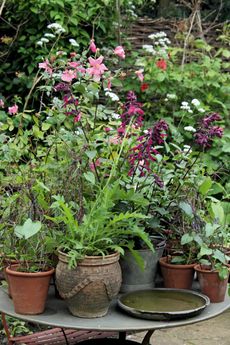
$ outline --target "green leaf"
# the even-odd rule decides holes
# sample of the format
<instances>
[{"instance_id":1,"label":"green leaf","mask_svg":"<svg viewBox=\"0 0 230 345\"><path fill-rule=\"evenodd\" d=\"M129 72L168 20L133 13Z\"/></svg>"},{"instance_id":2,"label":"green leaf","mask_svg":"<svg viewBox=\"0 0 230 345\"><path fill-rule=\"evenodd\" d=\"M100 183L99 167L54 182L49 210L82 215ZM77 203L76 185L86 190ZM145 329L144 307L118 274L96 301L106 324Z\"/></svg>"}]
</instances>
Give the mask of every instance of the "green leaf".
<instances>
[{"instance_id":1,"label":"green leaf","mask_svg":"<svg viewBox=\"0 0 230 345\"><path fill-rule=\"evenodd\" d=\"M220 224L224 224L225 219L225 215L224 210L220 203L221 202L213 203L215 202L211 203L211 208L215 218L216 220L217 218Z\"/></svg>"},{"instance_id":2,"label":"green leaf","mask_svg":"<svg viewBox=\"0 0 230 345\"><path fill-rule=\"evenodd\" d=\"M200 185L199 190L199 191L202 195L206 195L210 189L212 185L212 181L210 177L206 177L202 184Z\"/></svg>"},{"instance_id":3,"label":"green leaf","mask_svg":"<svg viewBox=\"0 0 230 345\"><path fill-rule=\"evenodd\" d=\"M43 123L42 126L42 131L47 131L52 125L49 123Z\"/></svg>"},{"instance_id":4,"label":"green leaf","mask_svg":"<svg viewBox=\"0 0 230 345\"><path fill-rule=\"evenodd\" d=\"M193 241L193 239L194 239L192 235L187 233L188 234L184 234L181 238L181 244L184 245Z\"/></svg>"},{"instance_id":5,"label":"green leaf","mask_svg":"<svg viewBox=\"0 0 230 345\"><path fill-rule=\"evenodd\" d=\"M94 159L97 153L97 151L95 150L91 151L85 151L85 152L89 159L90 158L91 160Z\"/></svg>"},{"instance_id":6,"label":"green leaf","mask_svg":"<svg viewBox=\"0 0 230 345\"><path fill-rule=\"evenodd\" d=\"M95 183L95 177L93 173L91 172L86 172L88 173L84 173L84 175L85 179L94 185Z\"/></svg>"},{"instance_id":7,"label":"green leaf","mask_svg":"<svg viewBox=\"0 0 230 345\"><path fill-rule=\"evenodd\" d=\"M209 237L213 235L215 231L215 226L213 224L209 223L208 222L205 226L205 231L206 237Z\"/></svg>"},{"instance_id":8,"label":"green leaf","mask_svg":"<svg viewBox=\"0 0 230 345\"><path fill-rule=\"evenodd\" d=\"M29 217L22 226L19 226L19 225L15 227L14 232L17 237L22 238L28 239L29 238L36 234L41 228L42 224L40 221L36 222L33 222Z\"/></svg>"},{"instance_id":9,"label":"green leaf","mask_svg":"<svg viewBox=\"0 0 230 345\"><path fill-rule=\"evenodd\" d=\"M184 211L188 216L193 217L193 211L191 205L185 202L180 202L179 205L180 209Z\"/></svg>"},{"instance_id":10,"label":"green leaf","mask_svg":"<svg viewBox=\"0 0 230 345\"><path fill-rule=\"evenodd\" d=\"M214 258L220 262L224 264L226 264L226 257L224 253L217 249L214 251L213 258Z\"/></svg>"},{"instance_id":11,"label":"green leaf","mask_svg":"<svg viewBox=\"0 0 230 345\"><path fill-rule=\"evenodd\" d=\"M212 253L212 249L208 248L208 247L204 245L202 246L201 246L199 254L200 257L208 255L211 255Z\"/></svg>"}]
</instances>

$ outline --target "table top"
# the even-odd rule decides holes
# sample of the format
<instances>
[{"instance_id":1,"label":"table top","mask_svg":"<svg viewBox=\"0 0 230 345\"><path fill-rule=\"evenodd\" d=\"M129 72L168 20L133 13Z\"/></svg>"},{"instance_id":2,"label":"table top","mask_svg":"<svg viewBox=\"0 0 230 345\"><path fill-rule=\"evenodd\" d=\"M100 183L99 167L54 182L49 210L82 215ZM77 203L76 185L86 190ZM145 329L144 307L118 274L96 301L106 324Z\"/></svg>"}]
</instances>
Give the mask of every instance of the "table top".
<instances>
[{"instance_id":1,"label":"table top","mask_svg":"<svg viewBox=\"0 0 230 345\"><path fill-rule=\"evenodd\" d=\"M48 299L46 305L46 309L44 313L39 315L23 315L15 313L12 300L8 296L7 292L3 289L0 289L0 311L8 315L24 320L46 325L64 328L69 328L85 330L114 331L139 331L152 330L182 326L204 321L210 318L212 318L222 313L230 307L230 298L227 294L224 302L218 303L212 303L208 306L197 316L181 320L159 321L140 319L130 316L121 310L117 305L116 299L112 302L108 313L106 316L98 318L81 318L73 316L70 314L63 300L55 298L53 290L50 290Z\"/></svg>"}]
</instances>

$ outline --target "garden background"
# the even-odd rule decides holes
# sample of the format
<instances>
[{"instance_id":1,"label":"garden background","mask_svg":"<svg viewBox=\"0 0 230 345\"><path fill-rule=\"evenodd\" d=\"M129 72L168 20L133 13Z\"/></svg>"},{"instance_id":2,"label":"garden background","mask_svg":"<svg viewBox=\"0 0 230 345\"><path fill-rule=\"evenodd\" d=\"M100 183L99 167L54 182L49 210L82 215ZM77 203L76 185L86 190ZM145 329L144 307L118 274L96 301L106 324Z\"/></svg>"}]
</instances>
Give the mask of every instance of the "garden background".
<instances>
[{"instance_id":1,"label":"garden background","mask_svg":"<svg viewBox=\"0 0 230 345\"><path fill-rule=\"evenodd\" d=\"M38 213L41 218L47 211L47 187L40 182L34 183L28 164L38 166L45 155L43 143L52 151L51 136L53 127L61 125L68 127L68 122L65 118L59 118L57 123L52 114L54 104L49 103L52 91L38 76L38 67L48 56L50 61L57 59L53 51L62 51L83 52L93 42L100 53L108 56L107 60L111 70L119 75L112 80L111 94L99 94L98 99L103 106L98 111L102 122L113 108L114 98L119 93L119 101L124 102L128 91L134 91L142 105L148 124L163 118L169 125L171 144L166 147L172 165L167 166L167 182L175 175L182 181L185 167L177 155L181 148L190 150L193 139L193 129L199 127L203 137L195 143L202 152L202 162L200 159L199 150L195 151L191 161L187 162L193 168L192 173L199 177L198 194L194 201L191 194L188 198L189 204L179 204L188 217L190 213L189 203L195 210L206 204L211 214L219 213L227 234L230 214L229 197L230 190L229 173L229 162L230 140L229 117L230 102L229 97L229 62L230 26L229 22L230 4L228 0L191 1L181 0L140 1L111 0L27 0L1 0L0 5L0 41L1 45L0 58L0 160L0 231L2 237L6 226L21 222L21 211L17 209L20 205L26 213L29 199L32 210L39 204ZM168 225L171 221L168 206L173 202L170 196L158 189L155 194L156 198L151 226L162 229L162 215ZM204 116L212 116L212 122L219 121L215 126L215 136L202 132L201 121ZM125 59L121 58L115 68L111 50L120 45L125 49ZM27 332L31 326L12 319L12 329L14 333ZM53 23L58 23L64 30L52 38L44 34L51 33L46 27ZM61 174L66 172L64 168L54 179L66 180ZM45 173L42 166L36 173L40 176ZM185 190L191 186L193 175L189 183L181 188ZM173 171L173 164L178 164L178 170ZM55 185L54 190L60 192L60 186ZM182 221L187 224L192 221L186 218ZM51 166L52 172L55 176L55 166ZM91 89L94 96L99 91ZM93 177L87 174L88 181ZM178 195L178 204L182 197ZM159 207L159 198L163 199ZM161 179L160 169L157 173ZM219 123L224 131L220 131ZM27 193L21 193L26 189Z\"/></svg>"}]
</instances>

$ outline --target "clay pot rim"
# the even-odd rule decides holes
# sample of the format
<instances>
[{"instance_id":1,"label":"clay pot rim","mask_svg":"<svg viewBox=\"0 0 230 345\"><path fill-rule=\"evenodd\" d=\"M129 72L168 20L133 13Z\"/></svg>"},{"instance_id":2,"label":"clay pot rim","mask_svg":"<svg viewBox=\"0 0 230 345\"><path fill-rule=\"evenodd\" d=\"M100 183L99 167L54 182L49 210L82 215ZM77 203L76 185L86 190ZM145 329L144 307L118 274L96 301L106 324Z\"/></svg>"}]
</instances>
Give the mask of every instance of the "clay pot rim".
<instances>
[{"instance_id":1,"label":"clay pot rim","mask_svg":"<svg viewBox=\"0 0 230 345\"><path fill-rule=\"evenodd\" d=\"M194 269L195 271L209 274L217 273L218 275L218 270L213 269L209 268L206 265L206 269L204 266L203 268L201 264L196 264L194 267ZM227 267L229 272L230 272L230 264L229 267L225 266Z\"/></svg>"},{"instance_id":2,"label":"clay pot rim","mask_svg":"<svg viewBox=\"0 0 230 345\"><path fill-rule=\"evenodd\" d=\"M196 264L197 263L189 264L179 264L169 263L165 261L168 260L168 256L166 256L159 258L159 260L160 265L161 265L165 267L177 269L186 268L194 268Z\"/></svg>"},{"instance_id":3,"label":"clay pot rim","mask_svg":"<svg viewBox=\"0 0 230 345\"><path fill-rule=\"evenodd\" d=\"M6 267L6 273L10 275L18 276L31 277L48 276L53 274L55 271L55 269L51 267L47 268L49 269L45 271L34 272L30 272L16 271L15 269L20 266L19 264L16 264Z\"/></svg>"}]
</instances>

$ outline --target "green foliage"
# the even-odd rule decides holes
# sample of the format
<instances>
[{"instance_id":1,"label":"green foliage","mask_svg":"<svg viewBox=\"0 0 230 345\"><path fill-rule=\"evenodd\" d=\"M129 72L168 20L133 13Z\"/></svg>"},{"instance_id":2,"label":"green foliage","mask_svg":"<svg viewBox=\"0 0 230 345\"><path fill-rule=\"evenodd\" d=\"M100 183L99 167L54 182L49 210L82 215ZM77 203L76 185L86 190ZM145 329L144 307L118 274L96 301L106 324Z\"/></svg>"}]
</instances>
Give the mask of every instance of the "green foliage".
<instances>
[{"instance_id":1,"label":"green foliage","mask_svg":"<svg viewBox=\"0 0 230 345\"><path fill-rule=\"evenodd\" d=\"M71 267L76 266L78 260L83 259L85 255L103 255L108 254L114 251L118 251L123 254L123 247L133 248L133 238L138 237L148 245L153 251L153 246L148 236L144 231L140 224L140 220L146 219L145 215L135 212L118 213L114 211L114 206L119 199L125 200L124 192L120 189L118 181L114 185L106 186L94 201L85 206L88 210L80 225L76 219L74 209L64 201L62 197L58 196L54 196L55 201L50 207L55 210L56 216L48 218L56 223L61 229L64 224L64 231L60 231L57 239L57 243L60 250L68 254L70 259L69 264Z\"/></svg>"},{"instance_id":2,"label":"green foliage","mask_svg":"<svg viewBox=\"0 0 230 345\"><path fill-rule=\"evenodd\" d=\"M1 76L0 87L2 94L14 95L18 95L23 98L25 97L32 85L38 64L47 53L47 48L49 49L52 45L52 41L40 46L37 44L47 31L47 25L54 22L59 23L65 30L64 37L75 39L80 46L84 47L88 46L91 37L96 33L98 40L100 46L100 37L103 35L109 36L109 32L114 32L111 23L116 20L117 15L115 10L114 1L93 0L89 1L79 0L30 0L26 1L20 0L11 0L7 1L3 9L3 16L4 20L1 21L0 28L3 37L2 42L3 51L1 55L1 65L0 70ZM70 48L70 43L66 40L59 38L58 46L59 50ZM106 19L110 17L110 22ZM75 51L76 47L71 48Z\"/></svg>"}]
</instances>

